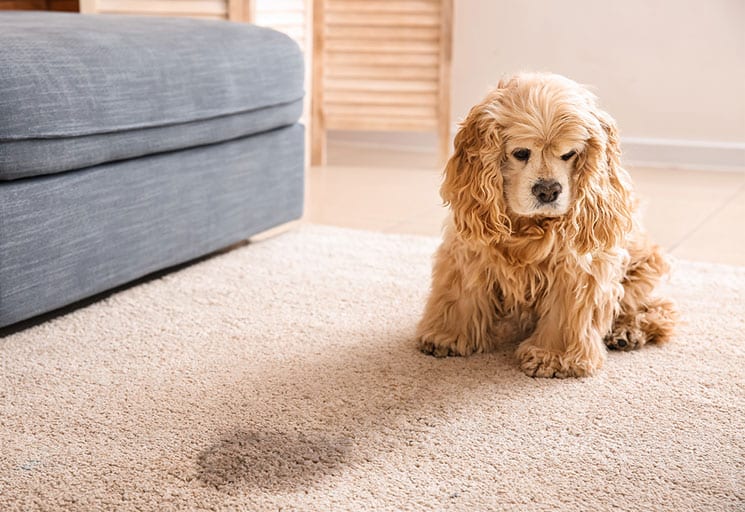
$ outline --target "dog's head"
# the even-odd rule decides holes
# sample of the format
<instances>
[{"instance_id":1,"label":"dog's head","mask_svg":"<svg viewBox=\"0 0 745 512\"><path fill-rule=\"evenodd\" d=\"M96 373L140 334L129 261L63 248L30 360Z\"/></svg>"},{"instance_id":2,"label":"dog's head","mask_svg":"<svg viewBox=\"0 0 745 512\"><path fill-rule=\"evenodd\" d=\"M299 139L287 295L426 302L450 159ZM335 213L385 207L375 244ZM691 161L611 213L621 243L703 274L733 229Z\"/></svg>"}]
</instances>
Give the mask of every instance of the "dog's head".
<instances>
[{"instance_id":1,"label":"dog's head","mask_svg":"<svg viewBox=\"0 0 745 512\"><path fill-rule=\"evenodd\" d=\"M631 227L630 189L627 175L620 166L617 129L611 117L597 107L596 99L587 89L564 77L548 74L523 74L501 82L483 102L472 108L456 136L454 153L447 165L441 192L443 198L451 207L456 228L462 238L485 244L497 243L515 234L511 228L515 220L559 218L567 240L581 253L615 245Z\"/></svg>"}]
</instances>

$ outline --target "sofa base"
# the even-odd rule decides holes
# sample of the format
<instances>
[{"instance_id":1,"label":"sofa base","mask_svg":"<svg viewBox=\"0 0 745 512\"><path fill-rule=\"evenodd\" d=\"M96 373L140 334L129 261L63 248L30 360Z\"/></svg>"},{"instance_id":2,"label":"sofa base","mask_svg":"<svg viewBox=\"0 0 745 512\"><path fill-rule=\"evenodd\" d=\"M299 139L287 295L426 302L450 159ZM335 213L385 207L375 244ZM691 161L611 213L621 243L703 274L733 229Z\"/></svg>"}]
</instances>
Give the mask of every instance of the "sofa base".
<instances>
[{"instance_id":1,"label":"sofa base","mask_svg":"<svg viewBox=\"0 0 745 512\"><path fill-rule=\"evenodd\" d=\"M64 306L126 283L156 271L198 258L275 226L301 217L303 208L303 126L291 126L227 142L122 161L54 175L0 182L0 328Z\"/></svg>"}]
</instances>

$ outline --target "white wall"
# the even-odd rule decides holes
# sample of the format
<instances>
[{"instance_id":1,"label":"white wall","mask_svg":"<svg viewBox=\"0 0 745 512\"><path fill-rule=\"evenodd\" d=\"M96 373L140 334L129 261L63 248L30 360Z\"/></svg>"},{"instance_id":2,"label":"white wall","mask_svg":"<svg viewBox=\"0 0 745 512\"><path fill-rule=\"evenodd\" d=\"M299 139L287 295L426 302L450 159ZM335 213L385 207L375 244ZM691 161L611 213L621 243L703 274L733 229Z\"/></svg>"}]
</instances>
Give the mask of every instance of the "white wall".
<instances>
[{"instance_id":1,"label":"white wall","mask_svg":"<svg viewBox=\"0 0 745 512\"><path fill-rule=\"evenodd\" d=\"M462 117L468 109L500 75L520 70L543 70L561 73L580 82L593 85L603 105L617 120L624 134L629 137L679 139L726 142L745 142L745 0L728 0L456 0L453 75L453 113L456 119Z\"/></svg>"},{"instance_id":2,"label":"white wall","mask_svg":"<svg viewBox=\"0 0 745 512\"><path fill-rule=\"evenodd\" d=\"M745 166L745 0L455 0L452 89L452 118L455 123L503 76L522 70L553 71L593 86L603 105L618 121L626 152L637 160L648 160L654 163L710 167ZM413 135L407 140L420 145L424 138ZM385 140L379 134L369 140Z\"/></svg>"}]
</instances>

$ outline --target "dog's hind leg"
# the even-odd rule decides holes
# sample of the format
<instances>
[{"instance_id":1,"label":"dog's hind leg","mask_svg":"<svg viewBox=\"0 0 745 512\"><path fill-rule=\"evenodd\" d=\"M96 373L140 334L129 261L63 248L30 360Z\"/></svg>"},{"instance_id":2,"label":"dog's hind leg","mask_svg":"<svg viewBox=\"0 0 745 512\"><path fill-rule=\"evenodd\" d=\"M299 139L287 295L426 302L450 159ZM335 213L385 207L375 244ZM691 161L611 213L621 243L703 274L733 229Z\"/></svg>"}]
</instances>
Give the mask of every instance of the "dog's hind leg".
<instances>
[{"instance_id":1,"label":"dog's hind leg","mask_svg":"<svg viewBox=\"0 0 745 512\"><path fill-rule=\"evenodd\" d=\"M628 311L616 318L612 332L605 337L605 344L612 349L628 351L638 348L648 343L663 343L669 341L672 335L677 315L673 303L669 300L656 297L649 297L645 304L639 306L636 310Z\"/></svg>"},{"instance_id":2,"label":"dog's hind leg","mask_svg":"<svg viewBox=\"0 0 745 512\"><path fill-rule=\"evenodd\" d=\"M668 272L669 267L658 247L644 241L633 245L629 249L631 258L623 281L624 295L620 303L620 311L614 322L611 332L607 334L604 341L609 348L624 351L636 349L648 343L664 343L671 338L677 316L674 304L668 300L651 295L661 276Z\"/></svg>"}]
</instances>

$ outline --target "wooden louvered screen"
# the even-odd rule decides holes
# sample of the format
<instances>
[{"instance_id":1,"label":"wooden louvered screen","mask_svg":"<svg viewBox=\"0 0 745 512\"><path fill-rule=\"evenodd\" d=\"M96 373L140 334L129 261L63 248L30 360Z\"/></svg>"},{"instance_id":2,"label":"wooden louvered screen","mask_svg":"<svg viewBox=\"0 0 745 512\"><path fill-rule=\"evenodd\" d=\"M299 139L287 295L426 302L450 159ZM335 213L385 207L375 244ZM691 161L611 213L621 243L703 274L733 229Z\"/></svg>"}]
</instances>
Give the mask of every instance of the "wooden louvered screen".
<instances>
[{"instance_id":1,"label":"wooden louvered screen","mask_svg":"<svg viewBox=\"0 0 745 512\"><path fill-rule=\"evenodd\" d=\"M440 140L440 156L443 160L449 151L450 83L452 0L316 0L314 4L314 31L312 131L311 161L315 166L325 163L326 130L343 130L436 131Z\"/></svg>"},{"instance_id":2,"label":"wooden louvered screen","mask_svg":"<svg viewBox=\"0 0 745 512\"><path fill-rule=\"evenodd\" d=\"M212 19L225 19L233 21L249 21L250 15L250 0L80 0L80 12L85 13L127 14L172 16L181 16Z\"/></svg>"},{"instance_id":3,"label":"wooden louvered screen","mask_svg":"<svg viewBox=\"0 0 745 512\"><path fill-rule=\"evenodd\" d=\"M251 18L253 22L259 25L270 27L287 34L296 41L305 53L310 47L310 14L312 0L252 0L253 14Z\"/></svg>"},{"instance_id":4,"label":"wooden louvered screen","mask_svg":"<svg viewBox=\"0 0 745 512\"><path fill-rule=\"evenodd\" d=\"M251 20L258 25L270 27L287 34L298 43L305 56L305 91L309 91L311 87L311 76L312 42L311 31L313 0L251 0L252 12ZM305 102L301 122L307 127L310 114L310 94L306 92ZM306 129L305 146L306 164L310 159L310 130Z\"/></svg>"}]
</instances>

